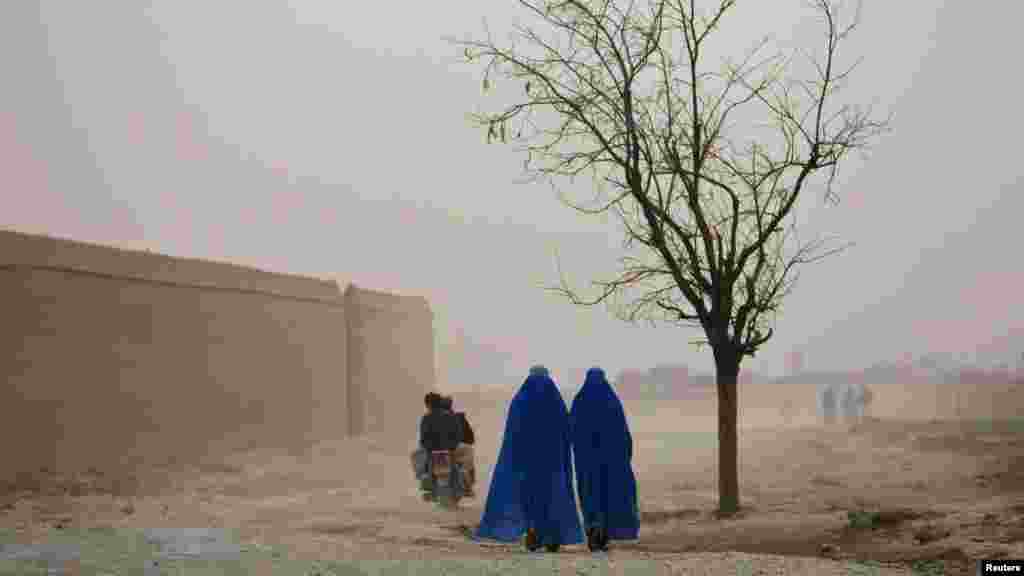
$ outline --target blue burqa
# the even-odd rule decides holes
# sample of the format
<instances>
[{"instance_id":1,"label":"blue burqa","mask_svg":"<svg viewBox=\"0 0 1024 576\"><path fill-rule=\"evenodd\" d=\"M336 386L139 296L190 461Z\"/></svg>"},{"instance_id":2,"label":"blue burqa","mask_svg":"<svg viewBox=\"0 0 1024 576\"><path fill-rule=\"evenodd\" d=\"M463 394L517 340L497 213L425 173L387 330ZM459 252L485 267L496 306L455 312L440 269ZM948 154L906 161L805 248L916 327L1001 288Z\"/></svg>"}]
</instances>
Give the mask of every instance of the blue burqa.
<instances>
[{"instance_id":1,"label":"blue burqa","mask_svg":"<svg viewBox=\"0 0 1024 576\"><path fill-rule=\"evenodd\" d=\"M609 540L631 540L638 538L639 520L636 480L631 466L632 450L632 439L621 402L607 381L604 372L599 368L592 368L587 373L585 383L572 402L570 421L577 483L585 527L605 527Z\"/></svg>"},{"instance_id":2,"label":"blue burqa","mask_svg":"<svg viewBox=\"0 0 1024 576\"><path fill-rule=\"evenodd\" d=\"M541 544L578 544L582 542L582 532L577 512L572 480L567 404L543 367L535 367L514 397L509 408L502 444L493 473L483 516L475 537L506 542L518 541L530 527L535 530Z\"/></svg>"}]
</instances>

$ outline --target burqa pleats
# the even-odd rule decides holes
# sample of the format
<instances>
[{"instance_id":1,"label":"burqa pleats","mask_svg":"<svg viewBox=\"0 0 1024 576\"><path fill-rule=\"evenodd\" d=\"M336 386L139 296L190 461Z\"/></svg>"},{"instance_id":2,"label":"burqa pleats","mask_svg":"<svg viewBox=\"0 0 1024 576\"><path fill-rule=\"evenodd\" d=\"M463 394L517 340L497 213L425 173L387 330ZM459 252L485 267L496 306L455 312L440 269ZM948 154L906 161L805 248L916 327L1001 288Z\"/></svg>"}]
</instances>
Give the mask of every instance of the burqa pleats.
<instances>
[{"instance_id":1,"label":"burqa pleats","mask_svg":"<svg viewBox=\"0 0 1024 576\"><path fill-rule=\"evenodd\" d=\"M607 381L601 369L591 369L587 374L585 383L572 402L570 420L575 469L584 523L587 528L604 528L609 540L630 540L639 537L639 514L636 481L631 465L632 451L632 439L621 402Z\"/></svg>"},{"instance_id":2,"label":"burqa pleats","mask_svg":"<svg viewBox=\"0 0 1024 576\"><path fill-rule=\"evenodd\" d=\"M513 398L508 412L502 444L493 473L483 516L475 537L508 542L517 541L530 528L535 528L541 543L577 544L582 542L582 532L576 508L572 477L568 416L566 405L553 381L545 374L531 374Z\"/></svg>"}]
</instances>

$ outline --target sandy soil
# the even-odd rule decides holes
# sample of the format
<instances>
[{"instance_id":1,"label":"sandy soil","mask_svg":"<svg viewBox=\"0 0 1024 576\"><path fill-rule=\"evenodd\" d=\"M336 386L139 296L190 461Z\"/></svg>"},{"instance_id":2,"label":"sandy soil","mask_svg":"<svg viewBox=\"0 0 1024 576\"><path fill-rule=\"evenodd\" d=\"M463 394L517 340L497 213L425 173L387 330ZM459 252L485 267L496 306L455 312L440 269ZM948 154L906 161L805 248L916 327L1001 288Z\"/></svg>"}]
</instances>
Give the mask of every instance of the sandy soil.
<instances>
[{"instance_id":1,"label":"sandy soil","mask_svg":"<svg viewBox=\"0 0 1024 576\"><path fill-rule=\"evenodd\" d=\"M1024 557L1024 419L1008 420L1008 415L1024 414L1024 390L993 387L951 391L948 387L876 385L873 417L856 426L820 427L813 420L813 387L760 385L741 388L741 514L732 519L716 519L716 445L713 396L671 406L639 402L627 405L636 442L635 459L643 518L641 541L616 545L608 555L592 555L582 546L566 547L561 553L527 556L520 547L474 543L465 536L480 519L510 392L458 393L455 402L470 415L478 436L479 497L455 511L443 511L419 500L407 461L413 438L360 438L324 442L299 455L253 451L186 470L149 470L131 478L111 477L99 471L66 479L44 471L0 492L0 528L25 541L40 540L57 529L80 528L224 527L234 530L247 545L280 547L296 560L478 560L486 562L547 562L555 572L632 571L640 561L646 573L905 574L944 564L946 574L966 574L975 558ZM868 521L864 527L851 526L850 512ZM958 404L943 400L959 395ZM403 432L413 427L395 423Z\"/></svg>"}]
</instances>

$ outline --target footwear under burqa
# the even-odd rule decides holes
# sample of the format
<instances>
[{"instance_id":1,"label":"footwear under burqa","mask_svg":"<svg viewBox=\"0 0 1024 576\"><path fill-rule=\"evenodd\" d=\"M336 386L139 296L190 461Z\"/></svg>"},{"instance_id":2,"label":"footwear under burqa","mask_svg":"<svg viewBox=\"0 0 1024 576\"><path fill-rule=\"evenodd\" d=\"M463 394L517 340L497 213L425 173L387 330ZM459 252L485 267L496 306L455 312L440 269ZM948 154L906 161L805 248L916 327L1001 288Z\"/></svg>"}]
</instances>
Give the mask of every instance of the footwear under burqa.
<instances>
[{"instance_id":1,"label":"footwear under burqa","mask_svg":"<svg viewBox=\"0 0 1024 576\"><path fill-rule=\"evenodd\" d=\"M636 481L631 465L632 451L632 438L621 402L600 368L592 368L587 373L585 383L573 400L570 415L571 436L577 484L584 521L591 548L604 549L608 540L631 540L639 538L639 516Z\"/></svg>"},{"instance_id":2,"label":"footwear under burqa","mask_svg":"<svg viewBox=\"0 0 1024 576\"><path fill-rule=\"evenodd\" d=\"M495 465L482 519L474 537L514 543L530 530L538 546L546 546L550 551L561 545L579 544L583 541L572 483L572 469L567 407L555 384L544 369L535 366L512 400L508 411L502 445Z\"/></svg>"}]
</instances>

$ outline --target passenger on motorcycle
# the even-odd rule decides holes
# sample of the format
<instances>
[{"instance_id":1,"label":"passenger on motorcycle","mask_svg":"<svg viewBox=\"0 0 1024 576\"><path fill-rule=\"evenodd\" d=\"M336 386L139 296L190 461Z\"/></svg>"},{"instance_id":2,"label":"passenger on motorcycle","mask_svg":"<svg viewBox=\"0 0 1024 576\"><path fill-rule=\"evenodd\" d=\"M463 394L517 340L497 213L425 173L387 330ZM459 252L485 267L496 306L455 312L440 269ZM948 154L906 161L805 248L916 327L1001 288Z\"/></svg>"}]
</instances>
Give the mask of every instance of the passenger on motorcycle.
<instances>
[{"instance_id":1,"label":"passenger on motorcycle","mask_svg":"<svg viewBox=\"0 0 1024 576\"><path fill-rule=\"evenodd\" d=\"M467 497L475 496L474 488L475 482L475 455L474 450L475 434L466 417L465 412L456 412L453 405L453 399L450 395L442 400L442 408L451 413L457 418L459 431L458 435L459 441L458 446L453 454L453 461L461 466L463 474L463 482Z\"/></svg>"}]
</instances>

